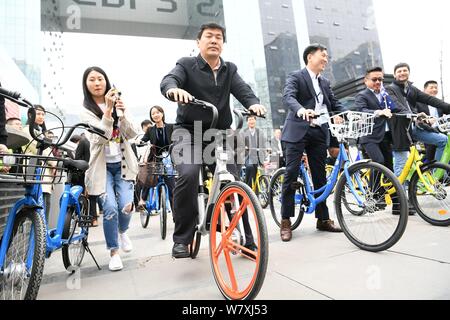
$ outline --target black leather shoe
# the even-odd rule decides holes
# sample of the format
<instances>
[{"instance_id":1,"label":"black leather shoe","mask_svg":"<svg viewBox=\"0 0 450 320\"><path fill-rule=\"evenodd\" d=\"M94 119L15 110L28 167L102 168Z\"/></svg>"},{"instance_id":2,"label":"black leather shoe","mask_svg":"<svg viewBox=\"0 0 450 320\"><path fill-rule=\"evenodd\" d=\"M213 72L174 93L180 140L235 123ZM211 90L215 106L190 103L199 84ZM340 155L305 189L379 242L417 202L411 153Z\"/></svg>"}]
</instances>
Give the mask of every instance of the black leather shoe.
<instances>
[{"instance_id":1,"label":"black leather shoe","mask_svg":"<svg viewBox=\"0 0 450 320\"><path fill-rule=\"evenodd\" d=\"M180 258L189 258L190 256L190 254L188 246L183 244L175 243L174 244L172 251L172 257L177 259Z\"/></svg>"},{"instance_id":2,"label":"black leather shoe","mask_svg":"<svg viewBox=\"0 0 450 320\"><path fill-rule=\"evenodd\" d=\"M338 233L343 232L340 228L334 225L334 221L330 220L326 220L322 221L321 220L317 220L317 224L316 226L319 231L323 231L327 232Z\"/></svg>"}]
</instances>

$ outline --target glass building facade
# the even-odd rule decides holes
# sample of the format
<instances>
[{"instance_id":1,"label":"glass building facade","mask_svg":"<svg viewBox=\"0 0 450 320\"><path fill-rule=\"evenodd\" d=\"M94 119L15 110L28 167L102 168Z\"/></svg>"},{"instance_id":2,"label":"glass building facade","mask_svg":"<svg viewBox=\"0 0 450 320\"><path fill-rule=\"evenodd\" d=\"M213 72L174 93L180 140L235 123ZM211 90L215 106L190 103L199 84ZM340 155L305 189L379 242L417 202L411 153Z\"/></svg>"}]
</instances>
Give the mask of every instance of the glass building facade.
<instances>
[{"instance_id":1,"label":"glass building facade","mask_svg":"<svg viewBox=\"0 0 450 320\"><path fill-rule=\"evenodd\" d=\"M378 34L375 21L375 15L372 0L359 0L355 1L337 0L316 0L312 1L305 1L305 5L310 41L323 44L329 49L330 63L326 72L325 76L330 79L333 85L355 79L364 75L366 70L374 66L383 66L382 58Z\"/></svg>"},{"instance_id":2,"label":"glass building facade","mask_svg":"<svg viewBox=\"0 0 450 320\"><path fill-rule=\"evenodd\" d=\"M41 39L40 0L0 0L0 49L2 53L15 63L28 81L37 92L40 92L41 86L41 50L42 46ZM3 74L2 78L12 77L17 75L7 75Z\"/></svg>"},{"instance_id":3,"label":"glass building facade","mask_svg":"<svg viewBox=\"0 0 450 320\"><path fill-rule=\"evenodd\" d=\"M70 32L153 37L194 40L199 26L210 20L226 26L228 40L223 54L225 59L236 63L244 80L250 84L261 100L269 109L268 121L261 121L260 127L279 128L283 126L287 112L282 103L282 94L288 74L303 67L302 54L305 47L315 41L327 46L330 56L330 62L325 74L334 85L358 78L371 66L383 66L381 53L375 21L372 0L197 0L175 0L171 1L149 0L82 1L68 0L0 0L0 46L4 48L48 104L55 109L64 104L65 89L61 79L68 62L64 57L64 35Z\"/></svg>"},{"instance_id":4,"label":"glass building facade","mask_svg":"<svg viewBox=\"0 0 450 320\"><path fill-rule=\"evenodd\" d=\"M260 8L261 23L264 42L264 50L267 69L267 75L273 126L274 128L278 128L282 126L288 112L282 103L282 96L284 87L288 74L300 68L299 46L294 15L293 5L292 0L281 0L271 1L259 0Z\"/></svg>"}]
</instances>

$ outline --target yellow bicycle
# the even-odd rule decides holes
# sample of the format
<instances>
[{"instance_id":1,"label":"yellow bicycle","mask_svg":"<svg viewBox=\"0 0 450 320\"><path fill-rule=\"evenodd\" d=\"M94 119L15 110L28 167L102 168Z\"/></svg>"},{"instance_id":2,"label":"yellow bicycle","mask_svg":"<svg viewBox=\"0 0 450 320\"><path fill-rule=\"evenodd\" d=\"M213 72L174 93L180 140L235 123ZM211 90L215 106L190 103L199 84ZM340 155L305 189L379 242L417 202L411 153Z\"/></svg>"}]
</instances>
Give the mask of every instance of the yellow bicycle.
<instances>
[{"instance_id":1,"label":"yellow bicycle","mask_svg":"<svg viewBox=\"0 0 450 320\"><path fill-rule=\"evenodd\" d=\"M409 180L408 197L410 202L419 215L426 221L435 226L450 226L450 165L443 163L434 161L426 164L422 163L422 157L417 148L416 143L412 142L410 149L410 154L403 170L398 179L403 184ZM382 179L381 186L385 189L389 190L385 201L390 202L389 195L396 193L394 189ZM416 115L394 115L397 116L405 116L411 119L411 124L418 116Z\"/></svg>"}]
</instances>

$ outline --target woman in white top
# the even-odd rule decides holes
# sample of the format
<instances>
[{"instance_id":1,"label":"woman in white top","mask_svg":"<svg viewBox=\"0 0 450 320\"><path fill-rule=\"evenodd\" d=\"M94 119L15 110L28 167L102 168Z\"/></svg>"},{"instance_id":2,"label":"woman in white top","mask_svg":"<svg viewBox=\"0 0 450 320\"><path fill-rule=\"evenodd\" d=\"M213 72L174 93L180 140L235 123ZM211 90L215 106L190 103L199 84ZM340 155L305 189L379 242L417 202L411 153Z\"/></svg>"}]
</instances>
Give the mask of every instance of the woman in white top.
<instances>
[{"instance_id":1,"label":"woman in white top","mask_svg":"<svg viewBox=\"0 0 450 320\"><path fill-rule=\"evenodd\" d=\"M84 111L82 115L82 120L104 130L106 139L94 134L87 134L90 144L90 165L85 177L86 188L89 195L99 195L103 206L103 226L107 247L110 252L111 258L109 265L110 271L117 271L123 268L122 262L119 253L119 247L125 252L131 252L132 244L126 233L134 207L133 203L134 185L138 170L138 164L129 141L137 136L138 131L128 119L127 110L116 89L112 88L106 74L101 68L91 67L86 70L83 77L84 105Z\"/></svg>"}]
</instances>

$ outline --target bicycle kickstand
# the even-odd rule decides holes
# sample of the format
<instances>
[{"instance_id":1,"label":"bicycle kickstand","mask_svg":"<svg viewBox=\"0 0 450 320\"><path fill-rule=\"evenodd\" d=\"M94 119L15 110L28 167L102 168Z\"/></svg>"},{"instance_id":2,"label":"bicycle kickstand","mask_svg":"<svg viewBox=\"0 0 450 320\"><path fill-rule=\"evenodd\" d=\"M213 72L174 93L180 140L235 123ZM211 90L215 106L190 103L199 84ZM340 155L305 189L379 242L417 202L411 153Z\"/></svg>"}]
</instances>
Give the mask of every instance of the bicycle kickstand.
<instances>
[{"instance_id":1,"label":"bicycle kickstand","mask_svg":"<svg viewBox=\"0 0 450 320\"><path fill-rule=\"evenodd\" d=\"M91 250L90 250L88 242L84 239L83 241L83 245L86 251L90 254L96 265L98 269L98 270L102 270L98 263L97 262Z\"/></svg>"}]
</instances>

